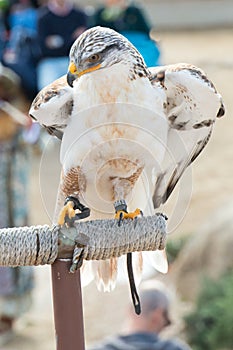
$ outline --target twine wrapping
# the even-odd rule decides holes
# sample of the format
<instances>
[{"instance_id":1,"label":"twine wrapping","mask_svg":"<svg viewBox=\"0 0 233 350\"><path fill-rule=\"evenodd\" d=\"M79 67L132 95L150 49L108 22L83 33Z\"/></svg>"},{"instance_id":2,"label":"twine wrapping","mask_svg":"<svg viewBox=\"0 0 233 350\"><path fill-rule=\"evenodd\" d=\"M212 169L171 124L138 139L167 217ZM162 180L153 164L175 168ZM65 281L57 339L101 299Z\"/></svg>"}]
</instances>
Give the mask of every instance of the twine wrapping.
<instances>
[{"instance_id":1,"label":"twine wrapping","mask_svg":"<svg viewBox=\"0 0 233 350\"><path fill-rule=\"evenodd\" d=\"M57 226L50 228L49 225L1 229L0 232L0 265L5 266L16 266L37 265L52 264L56 258L72 258L74 250L74 257L77 260L81 254L82 259L91 260L104 260L113 257L118 257L130 252L141 251L151 251L165 248L166 240L166 218L161 214L157 214L153 216L137 218L133 220L127 219L122 221L119 227L117 219L107 220L103 220L81 221L77 222L74 227L69 228Z\"/></svg>"},{"instance_id":2,"label":"twine wrapping","mask_svg":"<svg viewBox=\"0 0 233 350\"><path fill-rule=\"evenodd\" d=\"M82 235L81 240L77 237L76 241L85 247L78 248L83 258L87 260L104 260L113 257L117 257L129 253L129 252L142 251L160 250L165 248L166 240L166 220L163 214L157 214L157 215L139 218L123 220L120 226L118 226L118 220L113 219L111 220L96 220L84 222L78 222L75 226L76 230ZM84 241L86 236L87 246Z\"/></svg>"},{"instance_id":3,"label":"twine wrapping","mask_svg":"<svg viewBox=\"0 0 233 350\"><path fill-rule=\"evenodd\" d=\"M58 235L59 229L57 226L50 229L48 225L40 226L23 227L0 229L0 265L5 266L22 266L37 265L52 264L56 259L58 251Z\"/></svg>"}]
</instances>

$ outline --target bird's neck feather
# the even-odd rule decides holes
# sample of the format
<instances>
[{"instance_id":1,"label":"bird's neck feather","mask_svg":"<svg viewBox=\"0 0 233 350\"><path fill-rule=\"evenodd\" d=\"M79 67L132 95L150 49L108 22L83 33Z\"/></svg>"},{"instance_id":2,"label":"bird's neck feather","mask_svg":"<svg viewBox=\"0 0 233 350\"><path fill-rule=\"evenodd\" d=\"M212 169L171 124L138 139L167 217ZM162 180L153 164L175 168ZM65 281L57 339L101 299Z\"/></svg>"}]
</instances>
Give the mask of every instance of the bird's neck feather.
<instances>
[{"instance_id":1,"label":"bird's neck feather","mask_svg":"<svg viewBox=\"0 0 233 350\"><path fill-rule=\"evenodd\" d=\"M135 92L142 87L148 86L149 90L151 87L148 77L144 76L142 77L138 76L132 66L125 64L119 63L109 67L105 68L83 75L77 82L74 87L74 101L77 101L77 106L74 106L75 109L82 109L86 106L96 105L106 103L114 103L118 102L125 103L134 103L138 102Z\"/></svg>"}]
</instances>

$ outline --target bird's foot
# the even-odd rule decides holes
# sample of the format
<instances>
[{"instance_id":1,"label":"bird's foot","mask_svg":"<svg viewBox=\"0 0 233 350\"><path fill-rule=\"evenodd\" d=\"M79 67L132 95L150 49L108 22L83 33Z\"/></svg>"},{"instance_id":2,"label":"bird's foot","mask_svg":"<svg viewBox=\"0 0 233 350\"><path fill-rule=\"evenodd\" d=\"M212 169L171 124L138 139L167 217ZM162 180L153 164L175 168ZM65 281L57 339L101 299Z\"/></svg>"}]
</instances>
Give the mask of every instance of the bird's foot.
<instances>
[{"instance_id":1,"label":"bird's foot","mask_svg":"<svg viewBox=\"0 0 233 350\"><path fill-rule=\"evenodd\" d=\"M116 211L115 215L115 219L119 219L118 220L119 225L123 219L134 219L138 217L139 215L142 216L143 216L143 212L138 208L133 212L128 212L127 210L127 206L125 201L123 200L119 200L114 203L115 211Z\"/></svg>"},{"instance_id":2,"label":"bird's foot","mask_svg":"<svg viewBox=\"0 0 233 350\"><path fill-rule=\"evenodd\" d=\"M87 206L86 208L82 203L81 204L77 197L71 196L70 196L66 198L66 200L64 206L61 211L59 216L58 223L61 226L65 224L70 227L72 227L73 226L75 221L78 220L88 217L90 214L90 210ZM81 212L76 212L78 210Z\"/></svg>"},{"instance_id":3,"label":"bird's foot","mask_svg":"<svg viewBox=\"0 0 233 350\"><path fill-rule=\"evenodd\" d=\"M129 213L122 210L117 211L115 215L115 218L118 219L133 219L138 216L141 215L142 215L142 211L138 208L133 212L129 212Z\"/></svg>"},{"instance_id":4,"label":"bird's foot","mask_svg":"<svg viewBox=\"0 0 233 350\"><path fill-rule=\"evenodd\" d=\"M74 204L73 201L68 201L64 206L61 211L59 215L58 224L62 226L63 225L66 223L68 224L69 221L73 221L75 216Z\"/></svg>"}]
</instances>

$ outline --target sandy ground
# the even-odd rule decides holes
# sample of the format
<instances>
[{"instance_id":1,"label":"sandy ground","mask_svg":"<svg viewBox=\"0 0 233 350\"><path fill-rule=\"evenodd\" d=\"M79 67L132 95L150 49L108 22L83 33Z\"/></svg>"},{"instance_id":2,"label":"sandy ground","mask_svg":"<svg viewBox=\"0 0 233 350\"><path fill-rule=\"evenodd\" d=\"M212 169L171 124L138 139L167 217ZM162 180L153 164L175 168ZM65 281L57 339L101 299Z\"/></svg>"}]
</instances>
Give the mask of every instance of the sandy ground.
<instances>
[{"instance_id":1,"label":"sandy ground","mask_svg":"<svg viewBox=\"0 0 233 350\"><path fill-rule=\"evenodd\" d=\"M175 220L170 229L172 233L169 239L174 239L180 235L187 234L198 229L199 225L207 219L211 219L211 214L213 210L223 205L232 198L233 187L232 176L233 164L232 159L233 153L232 142L233 138L232 133L233 121L231 117L233 111L232 94L233 68L233 51L232 44L233 29L213 31L160 33L156 36L160 43L163 54L162 61L165 63L190 62L200 67L206 71L223 97L227 110L226 117L218 121L211 140L205 151L195 163L191 173L187 177L187 182L191 192L191 200L184 197L177 207L174 203L179 191L172 196L167 207L163 209L169 213L174 212L173 219L179 213L181 219ZM55 341L53 325L51 286L50 277L50 266L35 268L36 282L33 298L33 304L31 310L16 323L16 337L7 345L0 348L0 350L48 350L55 349ZM86 336L87 344L106 335L120 331L124 316L123 310L129 299L128 286L119 286L113 294L101 294L96 291L95 286L91 285L83 291ZM31 219L31 224L41 224L50 223L56 196L56 188L59 178L58 144L49 141L50 145L54 143L55 147L47 147L42 159L35 158L32 164L31 198L32 202ZM186 211L186 215L180 215L179 208Z\"/></svg>"}]
</instances>

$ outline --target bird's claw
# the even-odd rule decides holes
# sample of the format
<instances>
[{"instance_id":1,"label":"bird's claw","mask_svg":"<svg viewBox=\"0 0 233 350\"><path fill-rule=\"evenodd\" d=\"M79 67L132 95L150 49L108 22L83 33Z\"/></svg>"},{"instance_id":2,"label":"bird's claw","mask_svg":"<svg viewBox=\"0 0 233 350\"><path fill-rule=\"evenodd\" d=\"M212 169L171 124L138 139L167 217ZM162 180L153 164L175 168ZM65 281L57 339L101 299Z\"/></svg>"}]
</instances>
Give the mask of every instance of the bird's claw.
<instances>
[{"instance_id":1,"label":"bird's claw","mask_svg":"<svg viewBox=\"0 0 233 350\"><path fill-rule=\"evenodd\" d=\"M133 219L139 216L139 215L143 215L141 210L138 208L133 212L128 212L130 213L121 210L116 212L115 217L117 219Z\"/></svg>"},{"instance_id":2,"label":"bird's claw","mask_svg":"<svg viewBox=\"0 0 233 350\"><path fill-rule=\"evenodd\" d=\"M75 215L74 204L72 201L68 201L64 206L61 211L59 215L58 224L62 226L63 225L66 223L69 226L73 226L74 220Z\"/></svg>"},{"instance_id":3,"label":"bird's claw","mask_svg":"<svg viewBox=\"0 0 233 350\"><path fill-rule=\"evenodd\" d=\"M133 212L127 212L127 207L125 203L121 202L119 206L118 201L117 204L115 206L116 211L115 215L115 219L119 220L118 221L118 226L120 226L120 225L124 218L125 219L136 219L139 215L142 216L143 216L143 211L138 208ZM122 208L123 204L124 204L124 208Z\"/></svg>"},{"instance_id":4,"label":"bird's claw","mask_svg":"<svg viewBox=\"0 0 233 350\"><path fill-rule=\"evenodd\" d=\"M116 219L118 219L118 226L120 227L122 220L123 222L124 212L120 211L121 212L117 212L115 216Z\"/></svg>"},{"instance_id":5,"label":"bird's claw","mask_svg":"<svg viewBox=\"0 0 233 350\"><path fill-rule=\"evenodd\" d=\"M79 201L77 197L70 196L66 198L66 200L64 206L61 211L59 217L58 224L62 226L62 225L66 224L69 228L70 227L74 226L74 222L81 219L88 217L90 214L90 208L86 207ZM76 214L76 210L78 210L81 212L77 213Z\"/></svg>"}]
</instances>

